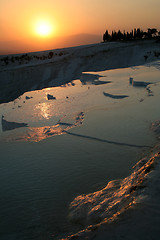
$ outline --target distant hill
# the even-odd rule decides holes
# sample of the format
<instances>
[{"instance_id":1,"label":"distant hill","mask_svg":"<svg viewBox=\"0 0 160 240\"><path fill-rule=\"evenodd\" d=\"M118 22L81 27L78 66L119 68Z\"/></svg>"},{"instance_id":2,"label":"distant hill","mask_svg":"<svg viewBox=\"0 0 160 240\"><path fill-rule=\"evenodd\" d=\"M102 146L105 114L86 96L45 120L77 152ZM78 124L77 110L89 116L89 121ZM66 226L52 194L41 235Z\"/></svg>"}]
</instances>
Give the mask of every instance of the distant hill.
<instances>
[{"instance_id":1,"label":"distant hill","mask_svg":"<svg viewBox=\"0 0 160 240\"><path fill-rule=\"evenodd\" d=\"M102 37L101 35L87 34L77 34L79 35L74 35L66 37L62 37L54 38L47 40L40 40L37 43L36 47L35 47L32 39L30 39L26 41L14 41L0 42L0 55L7 54L23 53L30 52L40 51L53 49L58 48L62 48L75 46L84 45L101 42L102 41Z\"/></svg>"}]
</instances>

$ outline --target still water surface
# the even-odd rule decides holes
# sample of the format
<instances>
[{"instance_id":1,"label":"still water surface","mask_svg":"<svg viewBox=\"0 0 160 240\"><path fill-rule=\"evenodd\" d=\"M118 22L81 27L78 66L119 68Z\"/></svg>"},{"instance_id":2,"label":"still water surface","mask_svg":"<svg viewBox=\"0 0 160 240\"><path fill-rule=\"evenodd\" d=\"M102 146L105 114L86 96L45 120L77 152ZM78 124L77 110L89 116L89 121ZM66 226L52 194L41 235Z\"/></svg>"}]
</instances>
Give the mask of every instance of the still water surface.
<instances>
[{"instance_id":1,"label":"still water surface","mask_svg":"<svg viewBox=\"0 0 160 240\"><path fill-rule=\"evenodd\" d=\"M42 240L55 239L80 229L80 226L70 224L67 220L69 203L78 195L95 191L101 187L106 185L110 180L123 178L127 176L141 156L142 152L147 152L156 141L155 137L150 128L152 122L160 118L158 103L160 99L159 93L160 87L160 71L153 66L142 66L135 68L120 69L94 73L84 73L82 78L64 86L26 93L13 102L0 105L0 114L4 116L1 123L0 138L0 187L1 191L0 206L1 219L0 224L0 240L20 240L27 239ZM128 83L131 76L136 81L142 81L153 84L149 85L151 93L144 87L134 87ZM47 94L53 95L56 99L52 100L47 100ZM28 127L18 127L17 123L26 123Z\"/></svg>"}]
</instances>

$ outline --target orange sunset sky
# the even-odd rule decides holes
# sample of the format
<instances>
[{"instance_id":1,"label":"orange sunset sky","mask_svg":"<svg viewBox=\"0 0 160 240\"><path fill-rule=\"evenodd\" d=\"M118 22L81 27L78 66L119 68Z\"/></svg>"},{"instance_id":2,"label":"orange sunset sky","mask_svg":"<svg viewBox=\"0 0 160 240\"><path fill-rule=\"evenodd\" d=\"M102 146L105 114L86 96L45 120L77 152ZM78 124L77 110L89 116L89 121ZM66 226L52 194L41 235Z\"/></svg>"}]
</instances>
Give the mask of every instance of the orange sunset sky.
<instances>
[{"instance_id":1,"label":"orange sunset sky","mask_svg":"<svg viewBox=\"0 0 160 240\"><path fill-rule=\"evenodd\" d=\"M91 43L100 42L103 34L106 29L110 30L130 30L139 27L145 30L149 27L154 27L160 30L160 0L81 0L4 0L0 0L0 54L11 53L45 50L54 48L72 46Z\"/></svg>"}]
</instances>

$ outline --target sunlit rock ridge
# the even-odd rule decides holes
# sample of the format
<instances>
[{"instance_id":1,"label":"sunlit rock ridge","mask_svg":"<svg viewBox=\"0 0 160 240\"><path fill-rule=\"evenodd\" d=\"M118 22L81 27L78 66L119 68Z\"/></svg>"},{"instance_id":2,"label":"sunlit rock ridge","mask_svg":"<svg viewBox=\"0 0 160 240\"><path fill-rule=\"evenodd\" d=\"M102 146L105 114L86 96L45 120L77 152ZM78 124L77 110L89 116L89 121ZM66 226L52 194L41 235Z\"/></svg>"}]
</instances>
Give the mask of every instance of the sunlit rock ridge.
<instances>
[{"instance_id":1,"label":"sunlit rock ridge","mask_svg":"<svg viewBox=\"0 0 160 240\"><path fill-rule=\"evenodd\" d=\"M126 42L118 42L102 43L69 48L52 50L48 51L32 53L3 56L0 57L0 103L12 101L27 91L43 89L43 88L59 86L81 77L82 72L93 71L101 71L111 69L122 68L144 64L156 60L160 57L160 44L152 40L148 41Z\"/></svg>"}]
</instances>

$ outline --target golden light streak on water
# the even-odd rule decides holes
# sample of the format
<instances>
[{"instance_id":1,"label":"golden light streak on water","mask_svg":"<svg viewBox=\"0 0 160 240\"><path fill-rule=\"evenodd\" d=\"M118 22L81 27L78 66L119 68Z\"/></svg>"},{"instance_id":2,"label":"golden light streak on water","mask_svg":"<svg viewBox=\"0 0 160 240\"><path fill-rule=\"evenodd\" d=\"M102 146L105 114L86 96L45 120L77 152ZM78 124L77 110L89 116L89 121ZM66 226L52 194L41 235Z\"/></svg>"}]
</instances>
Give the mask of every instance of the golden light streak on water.
<instances>
[{"instance_id":1,"label":"golden light streak on water","mask_svg":"<svg viewBox=\"0 0 160 240\"><path fill-rule=\"evenodd\" d=\"M52 115L50 109L50 104L46 103L40 103L35 107L37 111L38 109L39 115L40 115L44 118L48 120Z\"/></svg>"}]
</instances>

